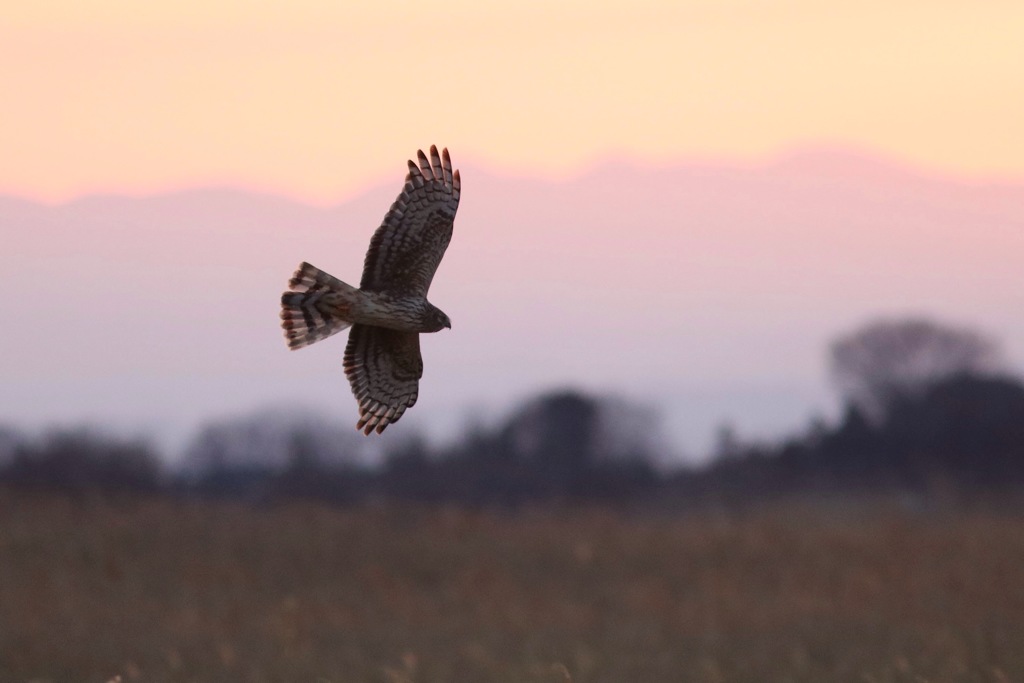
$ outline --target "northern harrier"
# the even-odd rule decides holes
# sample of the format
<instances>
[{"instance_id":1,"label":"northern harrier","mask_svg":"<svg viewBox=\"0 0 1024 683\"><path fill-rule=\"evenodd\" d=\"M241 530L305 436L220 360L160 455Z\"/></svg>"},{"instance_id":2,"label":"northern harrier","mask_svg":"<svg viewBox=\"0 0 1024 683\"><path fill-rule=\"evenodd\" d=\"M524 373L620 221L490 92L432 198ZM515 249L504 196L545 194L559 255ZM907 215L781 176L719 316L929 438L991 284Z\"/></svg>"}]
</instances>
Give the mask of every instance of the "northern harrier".
<instances>
[{"instance_id":1,"label":"northern harrier","mask_svg":"<svg viewBox=\"0 0 1024 683\"><path fill-rule=\"evenodd\" d=\"M358 428L368 435L375 429L379 433L416 403L423 366L419 345L419 334L452 327L448 316L425 299L429 286L451 238L460 196L460 175L452 167L447 148L440 155L433 145L429 156L418 150L418 164L410 160L404 187L370 241L358 290L304 261L289 282L289 290L281 296L283 326L289 349L303 348L351 326L344 358L345 371L359 406Z\"/></svg>"}]
</instances>

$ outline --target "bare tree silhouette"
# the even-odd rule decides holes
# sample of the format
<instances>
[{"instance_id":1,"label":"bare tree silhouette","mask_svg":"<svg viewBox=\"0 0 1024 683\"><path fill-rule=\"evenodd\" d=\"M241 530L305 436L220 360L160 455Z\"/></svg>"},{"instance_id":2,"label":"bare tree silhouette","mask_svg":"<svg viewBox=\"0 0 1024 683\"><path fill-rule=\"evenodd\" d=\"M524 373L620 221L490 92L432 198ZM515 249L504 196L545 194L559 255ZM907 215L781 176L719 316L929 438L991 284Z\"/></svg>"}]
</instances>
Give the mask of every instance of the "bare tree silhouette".
<instances>
[{"instance_id":1,"label":"bare tree silhouette","mask_svg":"<svg viewBox=\"0 0 1024 683\"><path fill-rule=\"evenodd\" d=\"M987 335L973 330L945 325L923 319L878 320L834 341L830 348L830 370L832 379L845 401L860 410L873 423L879 423L897 400L919 396L936 382L960 374L991 374L1003 368L1004 362L999 345Z\"/></svg>"}]
</instances>

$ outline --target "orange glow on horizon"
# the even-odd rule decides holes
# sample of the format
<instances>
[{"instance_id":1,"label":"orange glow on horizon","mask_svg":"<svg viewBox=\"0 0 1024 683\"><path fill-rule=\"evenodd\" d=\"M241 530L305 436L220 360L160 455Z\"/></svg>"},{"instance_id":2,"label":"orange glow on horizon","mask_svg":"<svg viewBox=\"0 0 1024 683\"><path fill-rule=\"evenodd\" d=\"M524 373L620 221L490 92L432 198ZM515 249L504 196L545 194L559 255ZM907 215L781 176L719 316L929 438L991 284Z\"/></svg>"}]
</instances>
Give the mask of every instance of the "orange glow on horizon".
<instances>
[{"instance_id":1,"label":"orange glow on horizon","mask_svg":"<svg viewBox=\"0 0 1024 683\"><path fill-rule=\"evenodd\" d=\"M86 5L61 0L7 8L0 29L0 91L5 93L0 141L0 191L55 201L91 192L147 192L194 185L237 185L270 189L320 203L335 201L395 173L396 161L433 142L449 146L461 161L560 177L610 155L657 163L692 157L758 159L821 140L880 152L911 164L960 176L1024 178L1024 88L1024 3L1001 1L981 5L944 0L922 3L727 0L566 2L553 5L535 0L504 4L452 0L443 5L397 0L368 6L319 0L247 2L97 0Z\"/></svg>"}]
</instances>

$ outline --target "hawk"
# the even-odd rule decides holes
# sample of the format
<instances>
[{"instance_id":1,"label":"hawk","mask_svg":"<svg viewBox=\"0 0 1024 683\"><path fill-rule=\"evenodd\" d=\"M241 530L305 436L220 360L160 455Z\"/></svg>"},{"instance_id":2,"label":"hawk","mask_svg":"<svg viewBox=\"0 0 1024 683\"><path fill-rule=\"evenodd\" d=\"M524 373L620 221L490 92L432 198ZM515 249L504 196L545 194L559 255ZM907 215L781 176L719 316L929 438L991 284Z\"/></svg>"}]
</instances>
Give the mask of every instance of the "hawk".
<instances>
[{"instance_id":1,"label":"hawk","mask_svg":"<svg viewBox=\"0 0 1024 683\"><path fill-rule=\"evenodd\" d=\"M440 153L432 145L429 158L421 149L417 154L418 164L410 159L404 187L369 242L359 289L355 288L304 261L288 283L289 290L281 295L282 323L289 349L300 349L352 326L344 356L344 369L358 404L359 418L356 427L367 435L374 431L380 433L415 404L423 368L418 335L452 328L450 318L426 299L430 283L450 241L461 190L459 170L453 171L447 148Z\"/></svg>"}]
</instances>

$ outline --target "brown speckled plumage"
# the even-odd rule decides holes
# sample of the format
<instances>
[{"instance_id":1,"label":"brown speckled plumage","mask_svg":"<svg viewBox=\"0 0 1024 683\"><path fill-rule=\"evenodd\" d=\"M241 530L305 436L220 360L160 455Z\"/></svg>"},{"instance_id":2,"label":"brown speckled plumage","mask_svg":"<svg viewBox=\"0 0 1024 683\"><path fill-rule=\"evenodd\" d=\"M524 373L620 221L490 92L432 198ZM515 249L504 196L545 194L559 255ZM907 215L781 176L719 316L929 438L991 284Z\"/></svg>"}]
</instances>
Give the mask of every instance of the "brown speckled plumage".
<instances>
[{"instance_id":1,"label":"brown speckled plumage","mask_svg":"<svg viewBox=\"0 0 1024 683\"><path fill-rule=\"evenodd\" d=\"M425 299L431 282L450 241L461 190L460 172L452 170L449 154L432 146L429 157L422 151L417 152L418 163L410 160L404 187L371 239L358 289L306 263L300 265L282 298L282 326L290 349L302 348L352 326L344 358L344 368L359 406L360 417L356 427L365 433L380 432L397 420L416 402L423 367L419 347L419 334L451 327L447 316Z\"/></svg>"}]
</instances>

